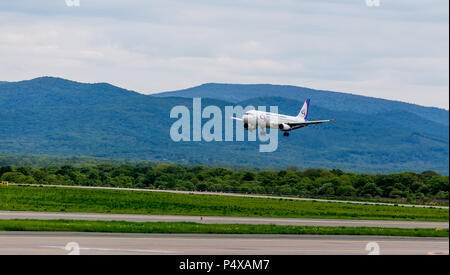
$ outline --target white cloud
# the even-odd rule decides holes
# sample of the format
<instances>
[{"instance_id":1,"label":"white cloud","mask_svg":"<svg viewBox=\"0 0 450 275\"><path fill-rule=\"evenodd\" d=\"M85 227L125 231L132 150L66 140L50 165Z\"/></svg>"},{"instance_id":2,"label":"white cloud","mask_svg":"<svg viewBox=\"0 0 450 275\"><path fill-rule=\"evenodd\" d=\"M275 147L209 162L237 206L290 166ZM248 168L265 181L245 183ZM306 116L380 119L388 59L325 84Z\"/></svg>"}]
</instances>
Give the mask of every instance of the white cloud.
<instances>
[{"instance_id":1,"label":"white cloud","mask_svg":"<svg viewBox=\"0 0 450 275\"><path fill-rule=\"evenodd\" d=\"M0 80L12 81L32 78L43 75L54 75L85 82L106 82L147 93L184 88L208 82L288 84L388 98L448 109L449 69L448 1L440 0L381 0L380 8L368 8L363 0L326 1L270 0L244 0L210 1L205 0L121 1L81 0L80 8L67 8L63 0L25 1L5 1L0 4Z\"/></svg>"}]
</instances>

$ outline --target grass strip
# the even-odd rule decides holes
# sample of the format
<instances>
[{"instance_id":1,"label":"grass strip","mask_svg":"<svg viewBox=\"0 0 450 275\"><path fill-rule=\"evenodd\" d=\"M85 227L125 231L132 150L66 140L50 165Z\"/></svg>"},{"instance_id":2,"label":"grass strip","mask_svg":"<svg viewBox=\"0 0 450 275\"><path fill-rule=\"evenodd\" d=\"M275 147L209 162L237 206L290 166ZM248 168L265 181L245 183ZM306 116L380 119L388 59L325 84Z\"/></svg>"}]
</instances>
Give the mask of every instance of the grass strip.
<instances>
[{"instance_id":1,"label":"grass strip","mask_svg":"<svg viewBox=\"0 0 450 275\"><path fill-rule=\"evenodd\" d=\"M180 194L157 192L138 192L127 190L103 190L49 187L30 187L11 186L7 187L0 187L0 210L59 212L105 213L124 214L180 215L209 216L262 217L299 218L347 219L430 221L449 221L449 209L416 208L410 207L369 205L310 201L298 201L274 199L237 197L206 195Z\"/></svg>"},{"instance_id":2,"label":"grass strip","mask_svg":"<svg viewBox=\"0 0 450 275\"><path fill-rule=\"evenodd\" d=\"M204 224L185 222L146 222L142 223L136 222L108 221L57 220L0 220L0 231L31 231L72 232L96 232L119 233L161 233L210 234L270 234L321 235L369 235L392 236L431 237L449 237L449 229L424 229L420 228L414 229L387 228L367 227L337 227L315 226L291 226L269 225L226 224Z\"/></svg>"}]
</instances>

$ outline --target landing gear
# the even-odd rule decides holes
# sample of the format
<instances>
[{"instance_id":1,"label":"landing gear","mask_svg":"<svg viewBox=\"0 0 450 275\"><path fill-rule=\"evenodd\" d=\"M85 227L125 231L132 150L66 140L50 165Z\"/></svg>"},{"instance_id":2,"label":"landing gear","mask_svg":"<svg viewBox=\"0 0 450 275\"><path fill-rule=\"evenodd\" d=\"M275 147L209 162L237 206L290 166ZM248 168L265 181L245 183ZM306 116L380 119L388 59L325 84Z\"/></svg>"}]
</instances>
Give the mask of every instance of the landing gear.
<instances>
[{"instance_id":1,"label":"landing gear","mask_svg":"<svg viewBox=\"0 0 450 275\"><path fill-rule=\"evenodd\" d=\"M283 135L287 137L288 135L289 137L289 132L284 132Z\"/></svg>"}]
</instances>

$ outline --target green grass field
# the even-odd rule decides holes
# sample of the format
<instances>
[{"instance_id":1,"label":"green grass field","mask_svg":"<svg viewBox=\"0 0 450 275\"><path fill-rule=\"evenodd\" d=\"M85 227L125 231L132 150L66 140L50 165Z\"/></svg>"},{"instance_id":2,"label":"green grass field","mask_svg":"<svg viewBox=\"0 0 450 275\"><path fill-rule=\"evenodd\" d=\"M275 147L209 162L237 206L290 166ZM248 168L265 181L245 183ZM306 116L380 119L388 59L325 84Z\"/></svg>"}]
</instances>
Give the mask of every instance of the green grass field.
<instances>
[{"instance_id":1,"label":"green grass field","mask_svg":"<svg viewBox=\"0 0 450 275\"><path fill-rule=\"evenodd\" d=\"M118 190L104 190L45 187L26 187L11 186L7 187L0 187L0 210L35 211L60 212L112 213L174 215L232 216L253 217L279 217L304 218L361 219L405 220L428 221L449 221L449 211L445 209L415 208L392 206L381 206L305 201L295 201L271 199L199 195L176 194L155 192L141 192Z\"/></svg>"},{"instance_id":2,"label":"green grass field","mask_svg":"<svg viewBox=\"0 0 450 275\"><path fill-rule=\"evenodd\" d=\"M130 233L172 233L195 234L288 234L329 235L372 235L395 236L436 237L449 237L449 229L408 229L386 228L354 227L327 227L305 226L252 225L238 224L210 224L188 223L154 223L148 222L144 223L113 221L89 221L55 220L45 221L35 220L0 220L0 231L28 231L89 232Z\"/></svg>"}]
</instances>

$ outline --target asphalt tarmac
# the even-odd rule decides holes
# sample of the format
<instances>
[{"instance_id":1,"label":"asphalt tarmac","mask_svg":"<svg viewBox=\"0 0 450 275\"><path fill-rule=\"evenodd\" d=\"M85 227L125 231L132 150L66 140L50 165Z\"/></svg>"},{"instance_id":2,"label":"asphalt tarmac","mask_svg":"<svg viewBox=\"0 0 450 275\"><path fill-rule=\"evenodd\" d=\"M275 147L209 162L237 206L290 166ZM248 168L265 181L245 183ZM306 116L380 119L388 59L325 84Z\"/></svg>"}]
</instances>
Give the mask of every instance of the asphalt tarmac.
<instances>
[{"instance_id":1,"label":"asphalt tarmac","mask_svg":"<svg viewBox=\"0 0 450 275\"><path fill-rule=\"evenodd\" d=\"M67 255L71 253L85 255L126 254L139 255L143 254L150 255L365 255L372 253L384 255L411 254L415 255L440 254L449 255L449 238L386 237L376 236L321 236L299 235L205 235L173 234L123 234L52 232L0 232L0 255Z\"/></svg>"},{"instance_id":2,"label":"asphalt tarmac","mask_svg":"<svg viewBox=\"0 0 450 275\"><path fill-rule=\"evenodd\" d=\"M23 219L48 220L64 219L69 220L92 220L113 221L146 222L193 222L209 224L268 224L285 225L308 226L336 226L359 227L374 227L397 228L449 228L449 222L435 222L380 220L360 220L326 219L308 219L286 218L258 218L236 217L188 216L166 215L145 215L123 214L109 214L87 213L33 212L11 211L0 211L0 220Z\"/></svg>"}]
</instances>

